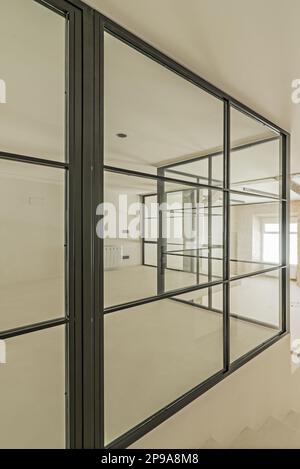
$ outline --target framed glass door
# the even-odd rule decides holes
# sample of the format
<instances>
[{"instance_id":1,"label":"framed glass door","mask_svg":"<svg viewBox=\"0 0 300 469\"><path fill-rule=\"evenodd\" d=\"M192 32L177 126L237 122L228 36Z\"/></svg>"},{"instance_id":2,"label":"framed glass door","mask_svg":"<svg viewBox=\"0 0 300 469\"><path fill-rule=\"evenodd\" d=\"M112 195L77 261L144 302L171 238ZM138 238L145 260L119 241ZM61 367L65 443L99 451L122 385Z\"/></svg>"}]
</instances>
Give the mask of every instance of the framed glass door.
<instances>
[{"instance_id":1,"label":"framed glass door","mask_svg":"<svg viewBox=\"0 0 300 469\"><path fill-rule=\"evenodd\" d=\"M81 429L76 430L75 398L80 392L75 382L78 378L75 361L78 345L76 328L80 327L81 307L81 269L75 269L75 261L80 266L81 252L80 247L81 217L80 209L81 191L80 178L76 177L81 167L81 145L76 130L80 129L81 109L77 107L75 99L80 102L81 90L76 72L80 55L75 53L75 37L80 41L80 10L63 1L48 2L29 0L2 0L1 5L0 30L1 79L5 84L5 103L0 105L1 126L0 131L0 240L0 337L5 356L0 367L0 448L63 448L79 444Z\"/></svg>"}]
</instances>

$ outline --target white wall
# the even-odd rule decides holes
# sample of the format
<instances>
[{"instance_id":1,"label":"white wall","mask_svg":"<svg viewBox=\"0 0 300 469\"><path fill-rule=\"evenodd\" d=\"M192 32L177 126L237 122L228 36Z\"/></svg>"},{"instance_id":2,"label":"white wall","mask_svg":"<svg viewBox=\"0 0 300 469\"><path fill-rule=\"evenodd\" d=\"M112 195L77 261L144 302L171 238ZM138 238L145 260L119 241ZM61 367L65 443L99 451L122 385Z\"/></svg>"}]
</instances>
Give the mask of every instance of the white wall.
<instances>
[{"instance_id":1,"label":"white wall","mask_svg":"<svg viewBox=\"0 0 300 469\"><path fill-rule=\"evenodd\" d=\"M129 259L123 259L120 267L123 267L137 265L141 265L142 261L142 245L141 238L135 239L128 239L125 232L124 238L105 238L105 246L118 246L122 248L123 256L129 256ZM121 191L105 189L105 201L112 204L116 207L117 213L118 218L119 216L119 201L118 197ZM128 201L128 205L138 203L141 201L139 195L131 192L127 192ZM125 212L123 214L127 219L129 224L135 217L127 214L129 213Z\"/></svg>"}]
</instances>

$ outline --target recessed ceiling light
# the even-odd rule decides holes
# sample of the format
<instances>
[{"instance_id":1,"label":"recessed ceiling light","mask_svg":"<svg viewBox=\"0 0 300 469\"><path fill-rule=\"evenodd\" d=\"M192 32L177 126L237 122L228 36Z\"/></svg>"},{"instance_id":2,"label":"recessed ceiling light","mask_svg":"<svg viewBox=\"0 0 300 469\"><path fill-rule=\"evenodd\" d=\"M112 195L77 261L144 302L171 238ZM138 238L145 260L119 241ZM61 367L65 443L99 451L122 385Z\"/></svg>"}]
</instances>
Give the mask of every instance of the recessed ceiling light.
<instances>
[{"instance_id":1,"label":"recessed ceiling light","mask_svg":"<svg viewBox=\"0 0 300 469\"><path fill-rule=\"evenodd\" d=\"M127 138L127 134L123 133L117 133L116 136L120 138Z\"/></svg>"}]
</instances>

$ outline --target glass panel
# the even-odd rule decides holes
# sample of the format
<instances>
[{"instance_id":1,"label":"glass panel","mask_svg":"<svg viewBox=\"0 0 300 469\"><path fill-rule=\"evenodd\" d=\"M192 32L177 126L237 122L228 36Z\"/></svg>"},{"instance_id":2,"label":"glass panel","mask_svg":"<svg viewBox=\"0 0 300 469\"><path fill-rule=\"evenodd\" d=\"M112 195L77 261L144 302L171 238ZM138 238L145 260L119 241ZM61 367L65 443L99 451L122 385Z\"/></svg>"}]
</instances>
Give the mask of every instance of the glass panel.
<instances>
[{"instance_id":1,"label":"glass panel","mask_svg":"<svg viewBox=\"0 0 300 469\"><path fill-rule=\"evenodd\" d=\"M211 157L203 157L194 161L190 161L188 160L182 163L178 163L169 166L165 172L165 176L168 177L194 182L201 184L206 184L223 187L223 152L221 149L218 153L213 153ZM221 141L221 134L220 136L220 143Z\"/></svg>"},{"instance_id":2,"label":"glass panel","mask_svg":"<svg viewBox=\"0 0 300 469\"><path fill-rule=\"evenodd\" d=\"M107 172L104 174L104 197L105 203L103 225L105 262L104 267L105 306L110 306L154 295L157 293L157 273L155 268L142 265L142 254L143 216L147 217L151 204L151 217L157 213L154 199L150 204L142 205L142 196L155 193L158 183L154 180ZM145 263L156 264L156 245L145 243Z\"/></svg>"},{"instance_id":3,"label":"glass panel","mask_svg":"<svg viewBox=\"0 0 300 469\"><path fill-rule=\"evenodd\" d=\"M263 238L263 261L269 263L279 263L280 258L279 247L279 234L268 233L264 233Z\"/></svg>"},{"instance_id":4,"label":"glass panel","mask_svg":"<svg viewBox=\"0 0 300 469\"><path fill-rule=\"evenodd\" d=\"M156 266L157 266L157 244L153 244L145 243L144 246L144 261L145 265Z\"/></svg>"},{"instance_id":5,"label":"glass panel","mask_svg":"<svg viewBox=\"0 0 300 469\"><path fill-rule=\"evenodd\" d=\"M222 303L220 303L220 311L213 311L200 307L201 298L208 296L208 291L201 290L192 293L197 303L193 304L177 301L186 299L180 296L175 299L167 299L114 313L105 315L105 428L106 444L122 434L220 370L223 366L223 337L222 328L223 324ZM218 301L222 301L222 295L217 291ZM211 292L214 297L215 290Z\"/></svg>"},{"instance_id":6,"label":"glass panel","mask_svg":"<svg viewBox=\"0 0 300 469\"><path fill-rule=\"evenodd\" d=\"M194 182L196 183L207 184L209 183L208 176L209 175L208 170L208 158L202 158L195 161L190 162L188 161L172 166L165 172L165 176Z\"/></svg>"},{"instance_id":7,"label":"glass panel","mask_svg":"<svg viewBox=\"0 0 300 469\"><path fill-rule=\"evenodd\" d=\"M165 291L173 290L218 279L222 276L222 243L223 229L223 191L209 191L205 189L197 189L180 183L176 184L167 182L160 188L162 205L161 209L163 234L162 239ZM142 264L142 246L143 222L150 219L157 232L157 206L154 210L155 200L151 200L153 192L158 189L156 180L108 172L105 172L105 204L102 225L104 230L105 272L105 306L111 306L155 295L159 291L157 283L157 271ZM156 244L153 248L147 241L144 245L145 264L157 265ZM130 284L125 280L129 277L133 280ZM146 233L150 225L146 223ZM147 204L142 206L143 199ZM150 239L148 234L146 241ZM214 249L218 249L215 255Z\"/></svg>"},{"instance_id":8,"label":"glass panel","mask_svg":"<svg viewBox=\"0 0 300 469\"><path fill-rule=\"evenodd\" d=\"M290 264L293 265L297 265L298 263L298 245L297 234L295 233L291 233L290 236Z\"/></svg>"},{"instance_id":9,"label":"glass panel","mask_svg":"<svg viewBox=\"0 0 300 469\"><path fill-rule=\"evenodd\" d=\"M204 189L181 190L181 201L177 192L177 199L178 207L168 213L168 216L177 229L172 231L178 235L168 240L166 255L167 269L165 271L166 285L166 289L170 290L187 286L204 283L222 278L223 272L223 265L222 261L223 251L223 192ZM167 194L167 199L169 202L169 194ZM172 198L174 203L174 194Z\"/></svg>"},{"instance_id":10,"label":"glass panel","mask_svg":"<svg viewBox=\"0 0 300 469\"><path fill-rule=\"evenodd\" d=\"M66 26L65 18L32 0L1 0L0 28L1 32L0 50L1 64L1 79L5 80L7 93L6 104L1 106L0 151L38 157L52 160L65 161L65 48Z\"/></svg>"},{"instance_id":11,"label":"glass panel","mask_svg":"<svg viewBox=\"0 0 300 469\"><path fill-rule=\"evenodd\" d=\"M232 362L279 333L281 329L280 298L280 271L273 271L268 273L253 276L230 282L230 306L231 310L230 329L231 360Z\"/></svg>"},{"instance_id":12,"label":"glass panel","mask_svg":"<svg viewBox=\"0 0 300 469\"><path fill-rule=\"evenodd\" d=\"M6 345L7 363L0 365L0 386L1 390L0 409L1 422L0 431L0 447L7 449L26 449L65 448L65 395L66 391L65 384L65 326L57 327L12 338L5 341Z\"/></svg>"},{"instance_id":13,"label":"glass panel","mask_svg":"<svg viewBox=\"0 0 300 469\"><path fill-rule=\"evenodd\" d=\"M105 32L104 46L105 124L105 164L156 174L157 167L223 150L223 102L120 41L109 34ZM192 163L190 165L173 169L184 172L188 171L188 176L177 174L171 177L193 180L191 173L205 178L200 181L207 183L207 163Z\"/></svg>"},{"instance_id":14,"label":"glass panel","mask_svg":"<svg viewBox=\"0 0 300 469\"><path fill-rule=\"evenodd\" d=\"M157 240L158 228L158 221L157 216L154 218L150 216L144 218L144 237L145 241L155 241Z\"/></svg>"},{"instance_id":15,"label":"glass panel","mask_svg":"<svg viewBox=\"0 0 300 469\"><path fill-rule=\"evenodd\" d=\"M231 162L230 164L231 172L230 176L232 189L254 192L263 195L269 194L278 196L280 192L281 169L280 168L280 135L261 123L232 107L231 112Z\"/></svg>"},{"instance_id":16,"label":"glass panel","mask_svg":"<svg viewBox=\"0 0 300 469\"><path fill-rule=\"evenodd\" d=\"M144 199L144 207L145 205L144 212L144 237L145 241L157 241L158 231L158 219L157 212L158 214L157 205L157 195L151 195L149 196L144 196L143 201Z\"/></svg>"},{"instance_id":17,"label":"glass panel","mask_svg":"<svg viewBox=\"0 0 300 469\"><path fill-rule=\"evenodd\" d=\"M266 269L280 264L280 234L266 233L265 228L271 226L280 226L280 203L271 199L255 196L231 194L231 200L230 215L231 219L230 228L230 245L231 267L231 276L243 274ZM267 221L272 219L272 224Z\"/></svg>"},{"instance_id":18,"label":"glass panel","mask_svg":"<svg viewBox=\"0 0 300 469\"><path fill-rule=\"evenodd\" d=\"M0 274L0 331L31 323L39 322L59 317L65 315L65 174L64 170L11 161L0 160L0 218L1 222L0 239L0 263L3 267Z\"/></svg>"}]
</instances>

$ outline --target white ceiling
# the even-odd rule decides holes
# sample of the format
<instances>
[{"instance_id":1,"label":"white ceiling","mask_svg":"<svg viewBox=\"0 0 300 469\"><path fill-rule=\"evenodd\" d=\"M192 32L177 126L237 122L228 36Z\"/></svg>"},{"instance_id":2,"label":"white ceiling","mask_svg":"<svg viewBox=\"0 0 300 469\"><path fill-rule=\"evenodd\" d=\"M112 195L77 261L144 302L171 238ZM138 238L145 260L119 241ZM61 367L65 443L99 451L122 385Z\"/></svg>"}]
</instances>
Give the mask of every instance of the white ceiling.
<instances>
[{"instance_id":1,"label":"white ceiling","mask_svg":"<svg viewBox=\"0 0 300 469\"><path fill-rule=\"evenodd\" d=\"M105 164L156 173L157 167L165 164L184 160L188 161L194 157L222 149L223 135L223 102L212 96L113 37L106 33L104 50L105 68ZM276 180L255 186L249 181L266 178L275 178L280 174L279 161L279 141L275 140L232 153L231 180L235 188L242 190L244 186L238 183L247 180L246 188L259 190L278 194L278 184ZM241 143L277 137L277 133L246 115L232 108L231 119L231 140L233 147ZM175 169L192 175L208 177L208 169L207 160L198 160L194 162L176 166ZM213 177L222 183L223 175L223 157L213 157ZM109 178L111 189L118 190L124 187L126 177L116 176ZM134 178L127 178L127 191L134 187L139 191L141 181ZM127 138L118 138L118 132L126 133ZM170 172L169 176L181 178L181 174L173 176ZM142 181L146 190L146 181Z\"/></svg>"},{"instance_id":2,"label":"white ceiling","mask_svg":"<svg viewBox=\"0 0 300 469\"><path fill-rule=\"evenodd\" d=\"M263 0L225 0L88 0L89 3L176 60L239 99L292 133L292 172L300 171L300 131L298 127L300 120L300 106L291 102L291 81L300 76L300 54L298 18L300 13L300 0ZM222 107L219 101L111 37L106 37L106 44L106 136L106 158L108 163L156 172L156 166L205 152L222 144ZM7 104L1 105L0 150L36 155L46 158L64 159L64 19L30 0L5 0L5 9L0 17L0 35L1 77L7 81ZM269 135L268 130L238 113L233 113L233 142L239 142ZM261 155L252 156L253 164L246 169L244 161L236 164L237 173L251 173L251 178L262 177L264 173L275 174L261 164ZM116 138L116 132L127 132L128 138L123 140ZM16 8L21 13L16 17Z\"/></svg>"},{"instance_id":3,"label":"white ceiling","mask_svg":"<svg viewBox=\"0 0 300 469\"><path fill-rule=\"evenodd\" d=\"M148 42L189 68L286 129L292 133L292 172L300 171L300 131L299 127L300 117L300 104L293 104L291 100L291 83L293 79L300 77L300 51L299 30L300 0L225 0L150 0L89 0L88 3L96 8Z\"/></svg>"},{"instance_id":4,"label":"white ceiling","mask_svg":"<svg viewBox=\"0 0 300 469\"><path fill-rule=\"evenodd\" d=\"M176 161L180 161L221 149L223 145L223 102L192 84L108 34L105 34L105 45L104 49L105 69L105 163L113 165L127 167L131 169L156 172L156 167ZM232 128L231 137L232 145L264 138L278 136L267 127L238 111L232 110ZM251 177L260 177L259 168L262 158L261 152L252 150L249 168L238 165L241 178L249 169ZM274 172L271 153L270 166L267 175L278 175L278 166ZM127 134L127 138L121 139L116 135L121 132ZM220 158L219 162L222 169L222 162ZM272 156L276 159L276 153Z\"/></svg>"}]
</instances>

